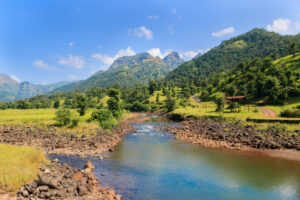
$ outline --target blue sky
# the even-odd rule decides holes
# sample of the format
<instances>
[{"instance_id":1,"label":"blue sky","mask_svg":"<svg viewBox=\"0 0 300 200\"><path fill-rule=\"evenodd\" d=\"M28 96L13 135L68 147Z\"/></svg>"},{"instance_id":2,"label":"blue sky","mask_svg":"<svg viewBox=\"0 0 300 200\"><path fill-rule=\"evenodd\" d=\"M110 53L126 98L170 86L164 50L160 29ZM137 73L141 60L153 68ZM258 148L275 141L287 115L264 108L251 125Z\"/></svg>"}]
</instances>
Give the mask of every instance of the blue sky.
<instances>
[{"instance_id":1,"label":"blue sky","mask_svg":"<svg viewBox=\"0 0 300 200\"><path fill-rule=\"evenodd\" d=\"M80 0L1 0L0 5L0 72L11 76L21 81L29 81L33 83L51 83L64 80L73 80L89 78L96 71L107 68L118 56L131 55L142 52L149 52L153 55L162 57L171 51L178 51L185 60L189 60L199 52L203 52L221 43L221 41L248 31L255 27L258 27L283 34L295 34L300 32L300 5L299 0L212 0L206 1L190 0Z\"/></svg>"}]
</instances>

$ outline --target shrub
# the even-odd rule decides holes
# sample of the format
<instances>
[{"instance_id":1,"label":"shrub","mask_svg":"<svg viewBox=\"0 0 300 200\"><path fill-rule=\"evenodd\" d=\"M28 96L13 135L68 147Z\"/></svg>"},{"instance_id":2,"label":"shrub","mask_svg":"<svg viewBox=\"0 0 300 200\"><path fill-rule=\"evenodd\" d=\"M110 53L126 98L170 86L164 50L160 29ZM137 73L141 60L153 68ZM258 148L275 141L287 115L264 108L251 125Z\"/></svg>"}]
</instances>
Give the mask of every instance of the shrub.
<instances>
[{"instance_id":1,"label":"shrub","mask_svg":"<svg viewBox=\"0 0 300 200\"><path fill-rule=\"evenodd\" d=\"M70 109L64 108L62 109L60 109L56 111L56 115L55 119L56 121L59 126L64 126L68 125L71 121L71 113Z\"/></svg>"},{"instance_id":2,"label":"shrub","mask_svg":"<svg viewBox=\"0 0 300 200\"><path fill-rule=\"evenodd\" d=\"M73 128L77 127L79 122L79 118L75 118L71 120L71 127Z\"/></svg>"},{"instance_id":3,"label":"shrub","mask_svg":"<svg viewBox=\"0 0 300 200\"><path fill-rule=\"evenodd\" d=\"M281 133L281 134L286 132L287 131L287 127L285 125L278 123L274 124L276 125L269 125L267 129L268 132L276 134L274 133Z\"/></svg>"},{"instance_id":4,"label":"shrub","mask_svg":"<svg viewBox=\"0 0 300 200\"><path fill-rule=\"evenodd\" d=\"M91 118L92 120L96 120L100 122L103 121L108 120L113 118L113 116L110 110L106 109L101 109L92 113Z\"/></svg>"},{"instance_id":5,"label":"shrub","mask_svg":"<svg viewBox=\"0 0 300 200\"><path fill-rule=\"evenodd\" d=\"M144 104L140 102L136 101L134 102L133 103L128 105L128 109L133 112L147 112L151 110L151 108L149 104Z\"/></svg>"},{"instance_id":6,"label":"shrub","mask_svg":"<svg viewBox=\"0 0 300 200\"><path fill-rule=\"evenodd\" d=\"M282 117L295 118L300 117L300 110L296 109L287 109L283 111L280 113L281 118Z\"/></svg>"},{"instance_id":7,"label":"shrub","mask_svg":"<svg viewBox=\"0 0 300 200\"><path fill-rule=\"evenodd\" d=\"M116 119L112 118L111 119L105 120L100 122L100 126L104 129L111 129L116 126L118 125L118 123Z\"/></svg>"}]
</instances>

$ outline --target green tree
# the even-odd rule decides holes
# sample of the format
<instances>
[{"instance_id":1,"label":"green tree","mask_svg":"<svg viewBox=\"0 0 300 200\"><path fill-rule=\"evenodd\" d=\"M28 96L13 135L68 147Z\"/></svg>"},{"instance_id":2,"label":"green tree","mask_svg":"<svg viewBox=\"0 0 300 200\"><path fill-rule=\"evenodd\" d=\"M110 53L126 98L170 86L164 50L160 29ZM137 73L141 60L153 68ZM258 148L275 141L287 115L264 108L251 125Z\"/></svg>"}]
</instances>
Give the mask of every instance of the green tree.
<instances>
[{"instance_id":1,"label":"green tree","mask_svg":"<svg viewBox=\"0 0 300 200\"><path fill-rule=\"evenodd\" d=\"M165 102L165 107L168 113L169 112L174 111L176 107L176 101L175 99L170 96L172 95L167 95L167 98Z\"/></svg>"},{"instance_id":2,"label":"green tree","mask_svg":"<svg viewBox=\"0 0 300 200\"><path fill-rule=\"evenodd\" d=\"M108 104L108 108L111 112L113 116L117 119L120 119L122 116L122 109L120 103L120 90L118 90L114 88L110 88L108 92L108 94L110 97L107 103Z\"/></svg>"},{"instance_id":3,"label":"green tree","mask_svg":"<svg viewBox=\"0 0 300 200\"><path fill-rule=\"evenodd\" d=\"M296 51L296 43L295 42L291 42L289 46L289 51L290 49L291 55L292 53L294 58L295 57Z\"/></svg>"},{"instance_id":4,"label":"green tree","mask_svg":"<svg viewBox=\"0 0 300 200\"><path fill-rule=\"evenodd\" d=\"M77 110L80 115L80 116L84 116L85 114L86 108L87 110L87 99L83 94L79 93L77 93L75 100L75 105L77 109L78 107L78 110Z\"/></svg>"},{"instance_id":5,"label":"green tree","mask_svg":"<svg viewBox=\"0 0 300 200\"><path fill-rule=\"evenodd\" d=\"M55 119L58 125L60 126L64 126L68 125L71 121L71 110L66 108L61 108L63 109L60 109L56 111L56 115Z\"/></svg>"},{"instance_id":6,"label":"green tree","mask_svg":"<svg viewBox=\"0 0 300 200\"><path fill-rule=\"evenodd\" d=\"M157 93L156 98L156 103L159 103L160 97L160 93Z\"/></svg>"},{"instance_id":7,"label":"green tree","mask_svg":"<svg viewBox=\"0 0 300 200\"><path fill-rule=\"evenodd\" d=\"M217 106L216 111L218 112L222 112L224 109L224 101L225 101L224 97L220 97L222 96L218 97L215 97L214 102L215 102Z\"/></svg>"},{"instance_id":8,"label":"green tree","mask_svg":"<svg viewBox=\"0 0 300 200\"><path fill-rule=\"evenodd\" d=\"M60 106L60 101L58 100L57 99L54 103L53 107L56 109L58 109Z\"/></svg>"}]
</instances>

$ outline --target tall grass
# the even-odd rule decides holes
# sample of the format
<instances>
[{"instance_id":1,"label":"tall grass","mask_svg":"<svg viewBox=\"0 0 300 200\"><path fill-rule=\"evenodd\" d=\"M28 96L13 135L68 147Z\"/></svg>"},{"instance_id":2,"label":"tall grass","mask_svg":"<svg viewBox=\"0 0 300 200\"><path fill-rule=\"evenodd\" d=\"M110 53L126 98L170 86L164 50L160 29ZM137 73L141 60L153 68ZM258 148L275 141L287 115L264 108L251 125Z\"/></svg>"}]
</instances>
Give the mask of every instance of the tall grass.
<instances>
[{"instance_id":1,"label":"tall grass","mask_svg":"<svg viewBox=\"0 0 300 200\"><path fill-rule=\"evenodd\" d=\"M0 193L5 189L5 185L7 185L7 189L12 192L14 192L20 188L24 183L33 179L36 178L39 172L39 169L42 163L48 163L47 159L42 152L30 147L19 147L11 145L4 144L0 144Z\"/></svg>"}]
</instances>

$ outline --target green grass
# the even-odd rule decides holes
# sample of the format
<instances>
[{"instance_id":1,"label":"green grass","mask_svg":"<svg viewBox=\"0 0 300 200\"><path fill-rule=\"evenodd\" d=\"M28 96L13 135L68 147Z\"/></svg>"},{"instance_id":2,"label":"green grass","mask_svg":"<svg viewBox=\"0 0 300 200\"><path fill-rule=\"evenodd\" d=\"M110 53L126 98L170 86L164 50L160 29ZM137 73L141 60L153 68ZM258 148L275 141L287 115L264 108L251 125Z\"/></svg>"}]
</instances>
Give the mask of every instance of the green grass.
<instances>
[{"instance_id":1,"label":"green grass","mask_svg":"<svg viewBox=\"0 0 300 200\"><path fill-rule=\"evenodd\" d=\"M30 147L19 147L11 145L4 144L0 144L0 193L3 192L4 186L7 185L7 189L11 192L15 192L25 183L37 177L40 168L42 163L48 164L48 162L46 158L42 152Z\"/></svg>"},{"instance_id":2,"label":"green grass","mask_svg":"<svg viewBox=\"0 0 300 200\"><path fill-rule=\"evenodd\" d=\"M274 64L285 65L290 68L297 71L300 71L300 53L297 53L294 58L293 55L291 55L278 59L274 61Z\"/></svg>"},{"instance_id":3,"label":"green grass","mask_svg":"<svg viewBox=\"0 0 300 200\"><path fill-rule=\"evenodd\" d=\"M288 109L293 109L295 107L300 105L300 97L297 97L299 98L295 98L288 101L286 105L274 106L266 106L266 107L271 109L276 112L276 113L279 117L281 111Z\"/></svg>"}]
</instances>

